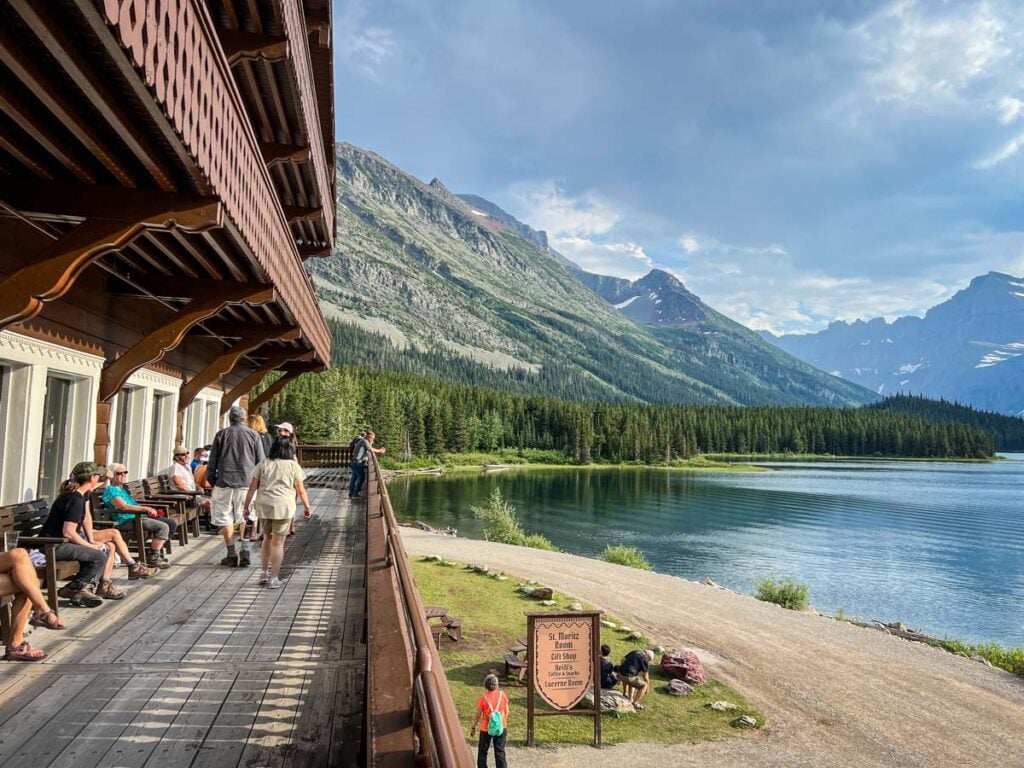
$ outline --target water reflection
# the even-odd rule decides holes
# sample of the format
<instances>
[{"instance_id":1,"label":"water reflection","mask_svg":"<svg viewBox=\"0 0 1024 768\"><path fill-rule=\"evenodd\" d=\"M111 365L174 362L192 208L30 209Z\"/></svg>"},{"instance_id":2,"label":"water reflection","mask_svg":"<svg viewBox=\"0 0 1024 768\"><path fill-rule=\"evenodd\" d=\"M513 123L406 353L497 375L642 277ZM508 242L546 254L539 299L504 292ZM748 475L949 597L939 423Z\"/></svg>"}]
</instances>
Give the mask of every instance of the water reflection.
<instances>
[{"instance_id":1,"label":"water reflection","mask_svg":"<svg viewBox=\"0 0 1024 768\"><path fill-rule=\"evenodd\" d=\"M538 470L398 479L390 487L400 518L457 527L463 536L479 537L482 529L468 508L482 504L495 486L516 506L525 528L546 535L561 549L594 557L610 543L640 546L656 570L692 579L708 577L730 588L751 592L755 580L774 572L809 583L816 608L872 618L902 620L937 635L1024 645L1024 544L1019 535L1023 513L1019 499L1024 461L986 464L887 462L785 463L766 473L686 474L647 469Z\"/></svg>"}]
</instances>

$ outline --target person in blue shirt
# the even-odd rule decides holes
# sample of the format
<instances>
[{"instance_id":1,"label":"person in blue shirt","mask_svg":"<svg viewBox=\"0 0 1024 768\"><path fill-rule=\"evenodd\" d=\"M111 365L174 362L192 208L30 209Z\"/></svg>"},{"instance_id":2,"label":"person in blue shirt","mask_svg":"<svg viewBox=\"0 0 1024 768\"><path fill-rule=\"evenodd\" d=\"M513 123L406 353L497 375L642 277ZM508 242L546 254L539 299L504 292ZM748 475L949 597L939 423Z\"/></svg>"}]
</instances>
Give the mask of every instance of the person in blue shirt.
<instances>
[{"instance_id":1,"label":"person in blue shirt","mask_svg":"<svg viewBox=\"0 0 1024 768\"><path fill-rule=\"evenodd\" d=\"M143 505L136 501L124 486L129 472L124 464L116 464L112 466L113 474L111 481L104 490L102 497L104 507L111 510L110 516L122 533L134 534L135 515L130 512L145 512L147 517L142 518L143 528L146 533L152 535L152 546L153 561L149 564L158 568L167 568L169 564L163 551L164 543L177 532L177 524L173 519L159 517L157 509Z\"/></svg>"}]
</instances>

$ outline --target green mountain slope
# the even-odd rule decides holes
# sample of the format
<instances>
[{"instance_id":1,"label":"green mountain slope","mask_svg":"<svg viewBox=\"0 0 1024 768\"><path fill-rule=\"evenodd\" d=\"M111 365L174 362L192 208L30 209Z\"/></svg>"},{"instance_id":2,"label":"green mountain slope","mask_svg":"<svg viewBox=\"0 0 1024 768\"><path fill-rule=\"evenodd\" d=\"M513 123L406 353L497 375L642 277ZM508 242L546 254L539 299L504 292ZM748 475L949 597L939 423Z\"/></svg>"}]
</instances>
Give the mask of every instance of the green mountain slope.
<instances>
[{"instance_id":1,"label":"green mountain slope","mask_svg":"<svg viewBox=\"0 0 1024 768\"><path fill-rule=\"evenodd\" d=\"M338 245L331 257L310 262L320 301L336 332L335 361L374 365L400 371L572 399L733 404L777 403L852 404L867 402L870 393L813 369L755 339L775 355L769 360L755 343L748 351L739 342L721 356L706 344L694 344L624 316L582 283L563 259L536 240L526 239L507 221L464 202L436 181L425 185L374 154L344 144L338 146Z\"/></svg>"}]
</instances>

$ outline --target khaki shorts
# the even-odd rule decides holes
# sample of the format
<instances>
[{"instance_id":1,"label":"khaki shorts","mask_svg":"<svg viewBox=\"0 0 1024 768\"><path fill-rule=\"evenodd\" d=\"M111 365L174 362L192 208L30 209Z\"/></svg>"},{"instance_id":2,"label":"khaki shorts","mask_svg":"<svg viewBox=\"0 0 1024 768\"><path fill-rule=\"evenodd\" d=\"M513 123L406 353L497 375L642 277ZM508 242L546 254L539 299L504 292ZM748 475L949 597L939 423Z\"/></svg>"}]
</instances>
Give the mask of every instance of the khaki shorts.
<instances>
[{"instance_id":1,"label":"khaki shorts","mask_svg":"<svg viewBox=\"0 0 1024 768\"><path fill-rule=\"evenodd\" d=\"M643 689L647 687L647 684L643 678L639 676L628 677L619 672L615 672L616 679L621 683L635 689Z\"/></svg>"},{"instance_id":2,"label":"khaki shorts","mask_svg":"<svg viewBox=\"0 0 1024 768\"><path fill-rule=\"evenodd\" d=\"M230 488L214 487L212 491L212 505L210 514L211 524L219 528L229 525L239 526L243 521L243 506L248 488Z\"/></svg>"},{"instance_id":3,"label":"khaki shorts","mask_svg":"<svg viewBox=\"0 0 1024 768\"><path fill-rule=\"evenodd\" d=\"M260 526L265 535L269 533L277 536L288 535L293 518L277 519L272 519L260 518Z\"/></svg>"}]
</instances>

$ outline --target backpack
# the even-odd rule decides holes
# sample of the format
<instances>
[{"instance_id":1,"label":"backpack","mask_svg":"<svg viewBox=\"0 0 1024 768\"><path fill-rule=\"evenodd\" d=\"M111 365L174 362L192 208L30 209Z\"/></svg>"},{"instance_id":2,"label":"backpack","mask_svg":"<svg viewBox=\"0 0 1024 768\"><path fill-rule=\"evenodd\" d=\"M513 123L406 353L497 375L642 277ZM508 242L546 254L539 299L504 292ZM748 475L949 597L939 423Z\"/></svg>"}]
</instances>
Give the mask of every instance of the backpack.
<instances>
[{"instance_id":1,"label":"backpack","mask_svg":"<svg viewBox=\"0 0 1024 768\"><path fill-rule=\"evenodd\" d=\"M487 725L487 733L492 736L498 736L505 732L504 725L500 711L492 707L488 698L484 696L485 702L490 710L490 714ZM501 698L504 694L499 691L498 706L501 707Z\"/></svg>"}]
</instances>

